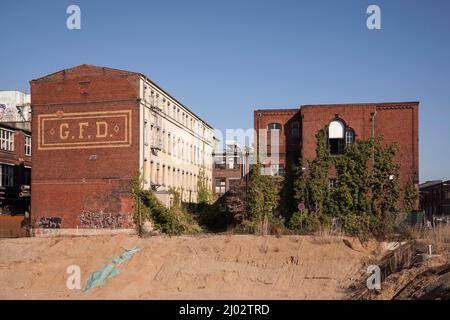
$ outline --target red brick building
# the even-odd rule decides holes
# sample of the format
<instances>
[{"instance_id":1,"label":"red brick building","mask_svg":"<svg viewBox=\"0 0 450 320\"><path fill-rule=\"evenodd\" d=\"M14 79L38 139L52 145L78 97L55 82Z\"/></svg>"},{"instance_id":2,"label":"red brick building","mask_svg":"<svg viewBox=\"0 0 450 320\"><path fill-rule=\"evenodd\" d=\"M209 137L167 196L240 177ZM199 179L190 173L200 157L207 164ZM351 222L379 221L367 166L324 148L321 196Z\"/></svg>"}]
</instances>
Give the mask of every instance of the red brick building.
<instances>
[{"instance_id":1,"label":"red brick building","mask_svg":"<svg viewBox=\"0 0 450 320\"><path fill-rule=\"evenodd\" d=\"M400 180L402 184L412 180L417 186L419 180L418 117L419 102L401 102L394 103L337 104L333 105L306 105L296 109L283 109L255 110L254 115L254 125L256 132L256 144L260 153L267 149L268 155L273 157L262 161L269 173L282 175L285 168L289 169L293 161L302 153L305 159L311 159L315 157L316 135L318 131L328 125L328 142L331 154L338 154L343 152L345 145L354 143L356 139L368 139L372 137L382 137L385 144L395 142L399 143L399 150L396 156L396 161L401 165L400 174ZM273 147L274 142L279 144L279 157L273 155L278 151ZM275 134L280 138L271 140L271 135ZM280 158L277 164L276 158Z\"/></svg>"},{"instance_id":2,"label":"red brick building","mask_svg":"<svg viewBox=\"0 0 450 320\"><path fill-rule=\"evenodd\" d=\"M31 81L32 127L35 170L32 174L32 188L31 221L36 233L49 233L48 229L99 229L134 229L135 200L131 193L130 180L140 174L143 188L153 191L165 205L170 205L169 187L178 189L183 201L195 202L198 172L204 172L205 181L212 189L213 128L143 74L91 65L80 65Z\"/></svg>"},{"instance_id":3,"label":"red brick building","mask_svg":"<svg viewBox=\"0 0 450 320\"><path fill-rule=\"evenodd\" d=\"M32 172L32 188L33 192L31 214L32 225L37 229L79 228L133 228L134 200L129 191L130 179L137 173L139 165L139 126L132 125L139 122L139 74L106 68L83 65L70 69L61 71L30 82L31 86L31 103L33 107L32 119L33 155L36 170Z\"/></svg>"},{"instance_id":4,"label":"red brick building","mask_svg":"<svg viewBox=\"0 0 450 320\"><path fill-rule=\"evenodd\" d=\"M0 237L14 237L25 236L26 230L23 225L25 215L30 209L30 203L29 190L31 175L31 147L30 122L4 122L0 124Z\"/></svg>"}]
</instances>

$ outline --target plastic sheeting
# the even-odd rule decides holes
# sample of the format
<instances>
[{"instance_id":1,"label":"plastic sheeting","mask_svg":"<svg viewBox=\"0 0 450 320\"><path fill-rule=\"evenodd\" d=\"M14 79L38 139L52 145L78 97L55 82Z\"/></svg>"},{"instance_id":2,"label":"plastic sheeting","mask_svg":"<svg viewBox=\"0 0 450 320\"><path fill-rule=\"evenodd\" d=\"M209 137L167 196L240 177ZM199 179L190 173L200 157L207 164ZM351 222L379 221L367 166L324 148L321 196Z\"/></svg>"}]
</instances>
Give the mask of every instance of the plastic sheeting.
<instances>
[{"instance_id":1,"label":"plastic sheeting","mask_svg":"<svg viewBox=\"0 0 450 320\"><path fill-rule=\"evenodd\" d=\"M142 250L136 247L125 251L120 257L115 259L111 259L111 263L107 265L103 268L95 272L91 273L87 281L86 287L81 292L85 292L95 287L103 286L107 280L115 276L122 271L117 267L121 264L132 257L136 253Z\"/></svg>"}]
</instances>

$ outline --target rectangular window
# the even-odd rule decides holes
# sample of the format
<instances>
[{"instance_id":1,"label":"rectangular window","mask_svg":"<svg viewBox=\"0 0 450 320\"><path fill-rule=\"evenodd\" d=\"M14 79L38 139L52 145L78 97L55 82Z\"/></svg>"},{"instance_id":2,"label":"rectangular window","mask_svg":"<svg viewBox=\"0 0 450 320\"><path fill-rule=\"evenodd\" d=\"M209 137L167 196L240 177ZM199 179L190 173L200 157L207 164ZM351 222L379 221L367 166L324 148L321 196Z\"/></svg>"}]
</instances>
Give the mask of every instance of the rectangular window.
<instances>
[{"instance_id":1,"label":"rectangular window","mask_svg":"<svg viewBox=\"0 0 450 320\"><path fill-rule=\"evenodd\" d=\"M298 121L294 121L293 123L292 121L292 132L291 132L293 140L294 139L298 139L300 135L299 128L299 123Z\"/></svg>"},{"instance_id":2,"label":"rectangular window","mask_svg":"<svg viewBox=\"0 0 450 320\"><path fill-rule=\"evenodd\" d=\"M450 191L445 191L445 198L446 200L450 200Z\"/></svg>"},{"instance_id":3,"label":"rectangular window","mask_svg":"<svg viewBox=\"0 0 450 320\"><path fill-rule=\"evenodd\" d=\"M274 176L278 176L279 174L279 170L280 166L277 164L272 164L270 168L271 170L271 175Z\"/></svg>"},{"instance_id":4,"label":"rectangular window","mask_svg":"<svg viewBox=\"0 0 450 320\"><path fill-rule=\"evenodd\" d=\"M24 169L24 173L23 184L26 185L31 185L31 170L30 168L26 168Z\"/></svg>"},{"instance_id":5,"label":"rectangular window","mask_svg":"<svg viewBox=\"0 0 450 320\"><path fill-rule=\"evenodd\" d=\"M224 194L226 190L226 180L224 179L215 179L215 190L216 194Z\"/></svg>"},{"instance_id":6,"label":"rectangular window","mask_svg":"<svg viewBox=\"0 0 450 320\"><path fill-rule=\"evenodd\" d=\"M4 129L0 129L0 147L2 150L9 151L14 151L14 132L10 130Z\"/></svg>"},{"instance_id":7,"label":"rectangular window","mask_svg":"<svg viewBox=\"0 0 450 320\"><path fill-rule=\"evenodd\" d=\"M332 190L336 188L337 184L337 179L335 178L330 178L329 181L329 190Z\"/></svg>"},{"instance_id":8,"label":"rectangular window","mask_svg":"<svg viewBox=\"0 0 450 320\"><path fill-rule=\"evenodd\" d=\"M9 165L1 165L0 175L1 177L1 186L8 187L13 187L14 185L14 167Z\"/></svg>"},{"instance_id":9,"label":"rectangular window","mask_svg":"<svg viewBox=\"0 0 450 320\"><path fill-rule=\"evenodd\" d=\"M147 122L149 121L145 120L144 121L144 145L148 145L148 124Z\"/></svg>"},{"instance_id":10,"label":"rectangular window","mask_svg":"<svg viewBox=\"0 0 450 320\"><path fill-rule=\"evenodd\" d=\"M31 136L25 135L25 155L30 156L31 156Z\"/></svg>"}]
</instances>

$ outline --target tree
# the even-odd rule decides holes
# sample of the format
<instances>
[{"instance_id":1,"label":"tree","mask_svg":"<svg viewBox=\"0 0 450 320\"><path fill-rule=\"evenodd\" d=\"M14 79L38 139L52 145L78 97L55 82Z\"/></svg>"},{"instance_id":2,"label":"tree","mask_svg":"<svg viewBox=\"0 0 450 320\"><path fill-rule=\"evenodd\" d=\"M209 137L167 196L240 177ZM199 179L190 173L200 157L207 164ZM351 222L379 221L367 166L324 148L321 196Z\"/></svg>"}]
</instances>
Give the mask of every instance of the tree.
<instances>
[{"instance_id":1,"label":"tree","mask_svg":"<svg viewBox=\"0 0 450 320\"><path fill-rule=\"evenodd\" d=\"M247 218L254 223L254 229L258 232L266 234L268 231L269 225L273 220L275 216L275 211L278 205L279 196L278 193L278 188L271 176L266 176L261 174L262 167L259 162L253 167L249 188L248 203Z\"/></svg>"},{"instance_id":2,"label":"tree","mask_svg":"<svg viewBox=\"0 0 450 320\"><path fill-rule=\"evenodd\" d=\"M207 181L204 170L200 168L197 180L197 197L198 197L197 201L200 207L210 203L212 197L211 192L208 187Z\"/></svg>"},{"instance_id":3,"label":"tree","mask_svg":"<svg viewBox=\"0 0 450 320\"><path fill-rule=\"evenodd\" d=\"M337 186L332 195L331 206L333 216L338 217L342 220L345 229L350 231L361 230L366 230L370 228L370 224L371 204L370 200L371 178L371 172L368 165L372 155L373 140L359 141L356 144L347 146L343 155L335 159L335 163L337 180Z\"/></svg>"},{"instance_id":4,"label":"tree","mask_svg":"<svg viewBox=\"0 0 450 320\"><path fill-rule=\"evenodd\" d=\"M308 170L303 170L303 158L299 158L298 164L294 171L293 191L295 200L306 204L306 210L294 212L287 226L296 229L306 226L308 230L314 230L317 226L330 224L332 218L339 218L345 231L352 234L366 234L370 232L380 232L392 227L399 211L400 184L399 179L399 165L393 161L398 148L397 144L384 145L381 139L357 140L355 144L346 146L344 154L334 157L330 156L326 138L327 126L317 133L316 157L308 162ZM414 186L406 186L404 194L405 198L404 204L407 209L412 208L417 200ZM334 188L329 187L329 172L333 165L335 169L337 182Z\"/></svg>"},{"instance_id":5,"label":"tree","mask_svg":"<svg viewBox=\"0 0 450 320\"><path fill-rule=\"evenodd\" d=\"M375 219L374 223L379 231L383 231L393 223L398 213L398 205L400 194L399 170L400 166L394 162L394 158L398 149L398 145L394 144L382 145L382 140L380 139L375 143L374 150L374 164L371 191L372 191L372 208Z\"/></svg>"},{"instance_id":6,"label":"tree","mask_svg":"<svg viewBox=\"0 0 450 320\"><path fill-rule=\"evenodd\" d=\"M409 213L415 209L418 198L418 192L413 182L409 181L406 185L404 189L404 209L406 213Z\"/></svg>"}]
</instances>

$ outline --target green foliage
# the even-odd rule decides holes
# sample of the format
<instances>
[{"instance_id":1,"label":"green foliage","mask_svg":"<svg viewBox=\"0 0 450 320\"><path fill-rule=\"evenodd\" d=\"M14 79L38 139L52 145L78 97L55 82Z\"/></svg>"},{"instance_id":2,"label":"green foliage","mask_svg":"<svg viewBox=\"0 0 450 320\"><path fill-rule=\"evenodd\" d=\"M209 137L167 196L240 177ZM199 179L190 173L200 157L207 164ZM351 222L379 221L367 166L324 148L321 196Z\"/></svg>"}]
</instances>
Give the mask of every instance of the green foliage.
<instances>
[{"instance_id":1,"label":"green foliage","mask_svg":"<svg viewBox=\"0 0 450 320\"><path fill-rule=\"evenodd\" d=\"M399 172L399 165L395 163L394 159L398 146L394 144L383 145L381 140L359 140L355 144L347 146L343 155L330 157L326 139L327 133L327 126L317 133L316 158L308 161L308 170L303 170L304 160L301 156L294 171L293 193L295 201L305 203L307 209L300 211L294 212L288 223L289 228L298 231L313 231L322 226L331 224L332 218L339 218L344 231L351 234L365 235L369 233L383 232L391 228L399 212L398 206L400 193ZM411 208L417 199L414 194L415 189L409 186L405 190L405 208ZM335 188L329 188L329 174L331 168L335 169L337 184Z\"/></svg>"},{"instance_id":2,"label":"green foliage","mask_svg":"<svg viewBox=\"0 0 450 320\"><path fill-rule=\"evenodd\" d=\"M210 204L212 199L212 191L208 189L207 181L204 170L200 168L197 181L197 187L198 201L197 201L200 207L202 207L207 204Z\"/></svg>"},{"instance_id":3,"label":"green foliage","mask_svg":"<svg viewBox=\"0 0 450 320\"><path fill-rule=\"evenodd\" d=\"M199 224L207 230L212 232L221 231L225 231L227 227L227 213L221 210L220 203L217 198L216 201L212 201L212 203L208 204L199 205L197 208Z\"/></svg>"},{"instance_id":4,"label":"green foliage","mask_svg":"<svg viewBox=\"0 0 450 320\"><path fill-rule=\"evenodd\" d=\"M335 159L335 164L337 180L337 187L333 190L330 202L331 208L330 213L335 217L340 218L343 222L343 229L353 234L355 230L360 230L364 231L370 227L370 219L364 216L371 213L371 203L370 199L371 187L371 171L369 167L369 160L371 159L373 144L372 140L366 141L358 141L356 144L347 146L343 155Z\"/></svg>"},{"instance_id":5,"label":"green foliage","mask_svg":"<svg viewBox=\"0 0 450 320\"><path fill-rule=\"evenodd\" d=\"M380 140L375 144L374 151L374 165L372 177L372 212L375 217L376 229L380 232L386 231L394 222L399 211L398 204L401 191L399 179L399 172L400 166L394 162L394 158L398 149L398 145L396 144L382 145L381 140Z\"/></svg>"},{"instance_id":6,"label":"green foliage","mask_svg":"<svg viewBox=\"0 0 450 320\"><path fill-rule=\"evenodd\" d=\"M303 202L308 209L301 212L295 212L288 223L289 227L297 231L300 224L302 230L314 231L320 224L326 224L330 219L327 218L330 207L330 191L328 188L328 178L330 168L333 162L330 156L326 140L327 132L327 126L316 134L317 143L316 150L316 158L308 161L308 173L304 169L304 159L300 157L294 170L295 179L293 184L294 192L294 198L297 203Z\"/></svg>"},{"instance_id":7,"label":"green foliage","mask_svg":"<svg viewBox=\"0 0 450 320\"><path fill-rule=\"evenodd\" d=\"M249 188L247 215L246 219L254 223L255 231L259 233L267 233L277 217L276 216L276 210L278 206L279 197L278 190L280 189L275 178L270 176L262 175L261 172L262 167L260 163L258 163L254 166L251 178Z\"/></svg>"},{"instance_id":8,"label":"green foliage","mask_svg":"<svg viewBox=\"0 0 450 320\"><path fill-rule=\"evenodd\" d=\"M201 228L200 228L192 215L182 210L178 204L169 209L164 206L159 202L154 194L149 190L143 190L141 186L142 184L138 175L131 180L131 186L133 194L136 200L137 207L136 216L136 221L144 221L149 220L153 221L156 229L164 233L168 234L197 233L201 231Z\"/></svg>"},{"instance_id":9,"label":"green foliage","mask_svg":"<svg viewBox=\"0 0 450 320\"><path fill-rule=\"evenodd\" d=\"M416 203L419 195L417 189L412 182L408 182L405 187L404 192L404 204L406 213L409 213L413 211L416 207Z\"/></svg>"}]
</instances>

